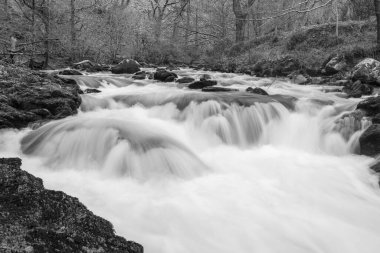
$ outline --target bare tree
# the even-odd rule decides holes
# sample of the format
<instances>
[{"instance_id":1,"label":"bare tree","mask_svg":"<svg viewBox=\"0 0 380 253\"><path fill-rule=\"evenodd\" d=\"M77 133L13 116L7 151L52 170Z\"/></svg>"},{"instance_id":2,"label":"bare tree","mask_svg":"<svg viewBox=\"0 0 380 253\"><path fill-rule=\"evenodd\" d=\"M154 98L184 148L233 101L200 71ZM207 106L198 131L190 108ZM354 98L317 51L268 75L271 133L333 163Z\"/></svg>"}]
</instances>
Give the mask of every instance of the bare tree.
<instances>
[{"instance_id":1,"label":"bare tree","mask_svg":"<svg viewBox=\"0 0 380 253\"><path fill-rule=\"evenodd\" d=\"M248 0L248 2L243 6L242 7L241 0L233 0L233 11L235 15L236 21L236 42L241 42L245 40L245 31L247 23L247 18L249 11L249 10L255 2L257 0Z\"/></svg>"},{"instance_id":2,"label":"bare tree","mask_svg":"<svg viewBox=\"0 0 380 253\"><path fill-rule=\"evenodd\" d=\"M377 21L377 45L380 49L380 0L374 0L375 5L375 9Z\"/></svg>"}]
</instances>

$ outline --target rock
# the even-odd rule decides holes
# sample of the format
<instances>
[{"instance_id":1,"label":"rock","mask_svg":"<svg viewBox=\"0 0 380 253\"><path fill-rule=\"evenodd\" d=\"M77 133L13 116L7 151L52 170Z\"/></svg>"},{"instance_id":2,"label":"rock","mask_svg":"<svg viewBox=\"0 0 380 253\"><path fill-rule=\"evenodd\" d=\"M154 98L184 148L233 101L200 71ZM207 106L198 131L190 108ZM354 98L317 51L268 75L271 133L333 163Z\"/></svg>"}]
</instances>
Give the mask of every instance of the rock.
<instances>
[{"instance_id":1,"label":"rock","mask_svg":"<svg viewBox=\"0 0 380 253\"><path fill-rule=\"evenodd\" d=\"M328 75L333 75L345 70L346 70L348 65L347 64L345 59L343 55L340 55L332 57L328 62L327 62L322 71L323 74Z\"/></svg>"},{"instance_id":2,"label":"rock","mask_svg":"<svg viewBox=\"0 0 380 253\"><path fill-rule=\"evenodd\" d=\"M43 185L43 181L20 169L21 160L17 158L2 159L0 161L0 244L2 249L6 249L5 252L112 252L143 253L143 247L135 242L128 241L121 237L115 235L112 224L106 220L93 214L77 199L59 191L46 190Z\"/></svg>"},{"instance_id":3,"label":"rock","mask_svg":"<svg viewBox=\"0 0 380 253\"><path fill-rule=\"evenodd\" d=\"M375 124L380 124L380 113L378 114L376 114L372 119L372 123Z\"/></svg>"},{"instance_id":4,"label":"rock","mask_svg":"<svg viewBox=\"0 0 380 253\"><path fill-rule=\"evenodd\" d=\"M76 63L74 63L73 66L76 70L77 69L89 72L90 72L109 71L110 67L106 65L102 65L89 61L90 60L86 60Z\"/></svg>"},{"instance_id":5,"label":"rock","mask_svg":"<svg viewBox=\"0 0 380 253\"><path fill-rule=\"evenodd\" d=\"M59 119L76 114L81 102L81 98L79 94L81 91L77 84L69 84L64 82L60 79L50 75L12 66L6 67L8 74L0 76L0 128L21 128L26 127L31 123L43 120Z\"/></svg>"},{"instance_id":6,"label":"rock","mask_svg":"<svg viewBox=\"0 0 380 253\"><path fill-rule=\"evenodd\" d=\"M206 87L201 90L204 92L234 92L238 91L238 89L234 89L222 87L218 87L208 86L210 87Z\"/></svg>"},{"instance_id":7,"label":"rock","mask_svg":"<svg viewBox=\"0 0 380 253\"><path fill-rule=\"evenodd\" d=\"M133 60L128 59L121 61L119 64L111 68L111 72L114 74L133 74L140 71L140 64Z\"/></svg>"},{"instance_id":8,"label":"rock","mask_svg":"<svg viewBox=\"0 0 380 253\"><path fill-rule=\"evenodd\" d=\"M344 91L349 97L358 98L359 98L364 95L371 95L373 91L373 87L370 86L366 84L361 84L363 83L359 80L352 84L352 83L347 84L343 89L343 93Z\"/></svg>"},{"instance_id":9,"label":"rock","mask_svg":"<svg viewBox=\"0 0 380 253\"><path fill-rule=\"evenodd\" d=\"M299 84L301 85L306 84L309 82L308 77L307 79L304 75L300 74L297 74L299 75L295 75L292 80L293 80L294 83Z\"/></svg>"},{"instance_id":10,"label":"rock","mask_svg":"<svg viewBox=\"0 0 380 253\"><path fill-rule=\"evenodd\" d=\"M359 139L361 154L364 155L374 157L380 154L380 125L378 124L373 124L361 135Z\"/></svg>"},{"instance_id":11,"label":"rock","mask_svg":"<svg viewBox=\"0 0 380 253\"><path fill-rule=\"evenodd\" d=\"M255 94L266 96L270 95L264 90L260 88L256 87L254 88L250 87L246 89L246 92L250 93Z\"/></svg>"},{"instance_id":12,"label":"rock","mask_svg":"<svg viewBox=\"0 0 380 253\"><path fill-rule=\"evenodd\" d=\"M169 66L165 69L169 71L180 70L180 68L176 66L172 65Z\"/></svg>"},{"instance_id":13,"label":"rock","mask_svg":"<svg viewBox=\"0 0 380 253\"><path fill-rule=\"evenodd\" d=\"M338 80L336 81L335 81L331 83L330 84L330 85L335 86L346 86L354 84L349 80Z\"/></svg>"},{"instance_id":14,"label":"rock","mask_svg":"<svg viewBox=\"0 0 380 253\"><path fill-rule=\"evenodd\" d=\"M86 94L99 93L101 93L101 91L97 89L87 89L83 92Z\"/></svg>"},{"instance_id":15,"label":"rock","mask_svg":"<svg viewBox=\"0 0 380 253\"><path fill-rule=\"evenodd\" d=\"M294 58L290 56L286 56L284 57L274 61L263 60L255 64L252 70L255 75L259 77L278 77L280 76L285 77L298 70L302 69L303 67L299 60Z\"/></svg>"},{"instance_id":16,"label":"rock","mask_svg":"<svg viewBox=\"0 0 380 253\"><path fill-rule=\"evenodd\" d=\"M204 74L200 76L200 81L212 80L210 79L212 79L210 75L208 74Z\"/></svg>"},{"instance_id":17,"label":"rock","mask_svg":"<svg viewBox=\"0 0 380 253\"><path fill-rule=\"evenodd\" d=\"M132 79L138 80L142 80L146 79L147 74L145 73L147 72L141 71L136 73L132 76Z\"/></svg>"},{"instance_id":18,"label":"rock","mask_svg":"<svg viewBox=\"0 0 380 253\"><path fill-rule=\"evenodd\" d=\"M86 60L76 63L73 64L74 68L77 69L85 70L92 69L96 64L88 60Z\"/></svg>"},{"instance_id":19,"label":"rock","mask_svg":"<svg viewBox=\"0 0 380 253\"><path fill-rule=\"evenodd\" d=\"M204 81L197 81L192 83L187 87L190 89L202 89L206 87L213 86L217 85L217 81L213 80L206 80Z\"/></svg>"},{"instance_id":20,"label":"rock","mask_svg":"<svg viewBox=\"0 0 380 253\"><path fill-rule=\"evenodd\" d=\"M61 75L83 75L82 73L74 69L64 69L66 70L59 71L58 74Z\"/></svg>"},{"instance_id":21,"label":"rock","mask_svg":"<svg viewBox=\"0 0 380 253\"><path fill-rule=\"evenodd\" d=\"M359 103L357 107L358 110L361 110L365 112L367 116L374 116L380 113L380 97L371 97Z\"/></svg>"},{"instance_id":22,"label":"rock","mask_svg":"<svg viewBox=\"0 0 380 253\"><path fill-rule=\"evenodd\" d=\"M370 167L374 172L379 173L380 173L380 162L379 162L375 164ZM380 180L379 183L380 185Z\"/></svg>"},{"instance_id":23,"label":"rock","mask_svg":"<svg viewBox=\"0 0 380 253\"><path fill-rule=\"evenodd\" d=\"M375 85L379 86L380 84L380 62L375 60L371 58L367 58L355 66L352 72L352 76L351 77L353 81L355 81L359 80L364 83L370 84L371 85Z\"/></svg>"},{"instance_id":24,"label":"rock","mask_svg":"<svg viewBox=\"0 0 380 253\"><path fill-rule=\"evenodd\" d=\"M154 74L154 79L163 82L172 82L177 78L178 78L177 74L168 71L164 69L157 69L157 70Z\"/></svg>"},{"instance_id":25,"label":"rock","mask_svg":"<svg viewBox=\"0 0 380 253\"><path fill-rule=\"evenodd\" d=\"M181 78L175 81L178 83L191 83L195 81L195 79L190 77L185 77Z\"/></svg>"}]
</instances>

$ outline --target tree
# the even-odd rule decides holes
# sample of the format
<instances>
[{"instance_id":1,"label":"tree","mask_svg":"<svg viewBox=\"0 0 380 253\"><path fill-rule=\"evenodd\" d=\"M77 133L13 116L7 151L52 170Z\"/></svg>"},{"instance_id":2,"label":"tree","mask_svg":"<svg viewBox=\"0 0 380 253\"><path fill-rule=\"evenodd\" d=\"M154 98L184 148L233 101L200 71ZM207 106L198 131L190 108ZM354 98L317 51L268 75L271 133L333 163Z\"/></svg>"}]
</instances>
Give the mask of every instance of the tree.
<instances>
[{"instance_id":1,"label":"tree","mask_svg":"<svg viewBox=\"0 0 380 253\"><path fill-rule=\"evenodd\" d=\"M377 21L377 45L380 49L380 0L374 0L375 4L375 9Z\"/></svg>"},{"instance_id":2,"label":"tree","mask_svg":"<svg viewBox=\"0 0 380 253\"><path fill-rule=\"evenodd\" d=\"M235 15L236 35L236 42L243 42L245 39L245 33L247 22L247 18L249 11L249 10L255 2L257 0L248 0L247 5L246 3L243 7L241 4L241 0L233 0L233 11Z\"/></svg>"}]
</instances>

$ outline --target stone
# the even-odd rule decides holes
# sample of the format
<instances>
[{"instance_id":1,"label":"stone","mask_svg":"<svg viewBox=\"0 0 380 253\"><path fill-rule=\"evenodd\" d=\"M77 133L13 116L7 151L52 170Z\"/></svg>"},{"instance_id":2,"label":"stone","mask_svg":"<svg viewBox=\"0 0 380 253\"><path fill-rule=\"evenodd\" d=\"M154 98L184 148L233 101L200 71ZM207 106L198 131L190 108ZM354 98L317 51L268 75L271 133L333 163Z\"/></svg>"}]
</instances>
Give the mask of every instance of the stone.
<instances>
[{"instance_id":1,"label":"stone","mask_svg":"<svg viewBox=\"0 0 380 253\"><path fill-rule=\"evenodd\" d=\"M202 74L200 77L200 81L203 81L210 80L213 78L208 74Z\"/></svg>"},{"instance_id":2,"label":"stone","mask_svg":"<svg viewBox=\"0 0 380 253\"><path fill-rule=\"evenodd\" d=\"M190 77L185 77L181 78L175 81L178 83L191 83L195 81L195 79Z\"/></svg>"},{"instance_id":3,"label":"stone","mask_svg":"<svg viewBox=\"0 0 380 253\"><path fill-rule=\"evenodd\" d=\"M202 89L206 87L213 86L217 85L217 81L213 80L206 80L204 81L197 81L192 83L187 87L190 89Z\"/></svg>"},{"instance_id":4,"label":"stone","mask_svg":"<svg viewBox=\"0 0 380 253\"><path fill-rule=\"evenodd\" d=\"M43 120L50 120L62 118L76 114L81 103L81 98L79 94L81 91L79 87L76 83L65 83L61 79L51 75L13 66L8 66L7 69L9 74L5 76L0 76L0 128L22 128L26 127L31 123Z\"/></svg>"},{"instance_id":5,"label":"stone","mask_svg":"<svg viewBox=\"0 0 380 253\"><path fill-rule=\"evenodd\" d=\"M374 157L380 154L380 125L378 124L373 124L361 135L359 139L361 154L364 155Z\"/></svg>"},{"instance_id":6,"label":"stone","mask_svg":"<svg viewBox=\"0 0 380 253\"><path fill-rule=\"evenodd\" d=\"M121 61L119 64L111 68L111 72L114 74L133 74L140 71L140 65L137 61L128 59Z\"/></svg>"},{"instance_id":7,"label":"stone","mask_svg":"<svg viewBox=\"0 0 380 253\"><path fill-rule=\"evenodd\" d=\"M366 84L364 84L359 80L358 80L354 83L349 83L344 87L342 91L346 93L349 97L358 98L362 97L364 95L371 95L373 91L373 87L370 86Z\"/></svg>"},{"instance_id":8,"label":"stone","mask_svg":"<svg viewBox=\"0 0 380 253\"><path fill-rule=\"evenodd\" d=\"M177 78L178 78L177 74L168 71L164 69L157 69L157 70L154 74L154 79L163 82L172 82Z\"/></svg>"},{"instance_id":9,"label":"stone","mask_svg":"<svg viewBox=\"0 0 380 253\"><path fill-rule=\"evenodd\" d=\"M237 92L238 90L239 89L235 89L222 87L208 86L210 87L206 87L201 90L204 92Z\"/></svg>"},{"instance_id":10,"label":"stone","mask_svg":"<svg viewBox=\"0 0 380 253\"><path fill-rule=\"evenodd\" d=\"M266 96L270 95L267 92L261 88L256 87L254 88L250 87L246 89L246 92L250 93L255 94Z\"/></svg>"},{"instance_id":11,"label":"stone","mask_svg":"<svg viewBox=\"0 0 380 253\"><path fill-rule=\"evenodd\" d=\"M64 69L66 70L59 71L58 74L61 75L83 75L82 73L77 70L73 69Z\"/></svg>"},{"instance_id":12,"label":"stone","mask_svg":"<svg viewBox=\"0 0 380 253\"><path fill-rule=\"evenodd\" d=\"M137 243L129 241L116 235L111 223L88 210L78 199L59 191L45 190L42 180L21 169L21 160L17 158L2 159L0 161L0 244L3 249L8 249L4 252L112 252L143 253L143 247Z\"/></svg>"},{"instance_id":13,"label":"stone","mask_svg":"<svg viewBox=\"0 0 380 253\"><path fill-rule=\"evenodd\" d=\"M366 83L372 85L380 86L380 62L374 59L370 58L366 58L354 67L352 73L351 77L353 81L355 81L359 80L364 83Z\"/></svg>"},{"instance_id":14,"label":"stone","mask_svg":"<svg viewBox=\"0 0 380 253\"><path fill-rule=\"evenodd\" d=\"M366 114L366 116L374 116L380 113L380 97L371 97L363 101L358 104L356 109L364 111Z\"/></svg>"},{"instance_id":15,"label":"stone","mask_svg":"<svg viewBox=\"0 0 380 253\"><path fill-rule=\"evenodd\" d=\"M347 69L348 65L343 55L339 55L331 58L326 64L323 69L322 73L326 75L333 75L338 73Z\"/></svg>"}]
</instances>

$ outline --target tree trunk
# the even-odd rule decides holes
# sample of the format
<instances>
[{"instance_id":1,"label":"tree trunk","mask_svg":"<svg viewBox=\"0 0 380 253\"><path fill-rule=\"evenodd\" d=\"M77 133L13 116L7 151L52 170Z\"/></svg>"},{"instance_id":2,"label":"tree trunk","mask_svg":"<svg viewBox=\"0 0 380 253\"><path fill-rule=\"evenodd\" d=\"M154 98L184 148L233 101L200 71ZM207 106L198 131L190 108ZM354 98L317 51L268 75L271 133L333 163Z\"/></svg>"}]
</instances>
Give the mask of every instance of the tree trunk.
<instances>
[{"instance_id":1,"label":"tree trunk","mask_svg":"<svg viewBox=\"0 0 380 253\"><path fill-rule=\"evenodd\" d=\"M380 49L380 0L374 0L375 4L375 9L377 21L377 45Z\"/></svg>"},{"instance_id":2,"label":"tree trunk","mask_svg":"<svg viewBox=\"0 0 380 253\"><path fill-rule=\"evenodd\" d=\"M187 47L189 43L190 31L191 27L190 29L190 23L191 7L191 3L190 0L187 6L186 17L186 24L185 39L185 43L186 47Z\"/></svg>"},{"instance_id":3,"label":"tree trunk","mask_svg":"<svg viewBox=\"0 0 380 253\"><path fill-rule=\"evenodd\" d=\"M76 56L76 37L75 20L75 0L71 0L70 3L70 24L71 42L71 60L75 60Z\"/></svg>"},{"instance_id":4,"label":"tree trunk","mask_svg":"<svg viewBox=\"0 0 380 253\"><path fill-rule=\"evenodd\" d=\"M236 17L236 43L243 42L245 39L245 34L246 20L246 16L239 16L241 17Z\"/></svg>"},{"instance_id":5,"label":"tree trunk","mask_svg":"<svg viewBox=\"0 0 380 253\"><path fill-rule=\"evenodd\" d=\"M249 10L255 2L257 0L248 0L248 2L243 8L241 5L241 1L239 0L233 0L233 13L234 11L236 22L235 20L236 32L236 43L243 42L245 39L245 30L247 22L247 18Z\"/></svg>"},{"instance_id":6,"label":"tree trunk","mask_svg":"<svg viewBox=\"0 0 380 253\"><path fill-rule=\"evenodd\" d=\"M9 0L4 0L4 6L5 20L8 20L9 18L8 2L8 1Z\"/></svg>"},{"instance_id":7,"label":"tree trunk","mask_svg":"<svg viewBox=\"0 0 380 253\"><path fill-rule=\"evenodd\" d=\"M49 55L50 47L50 43L49 39L50 35L50 0L46 0L46 10L45 14L46 16L44 21L45 31L45 63L44 67L47 68L48 66L50 54Z\"/></svg>"}]
</instances>

